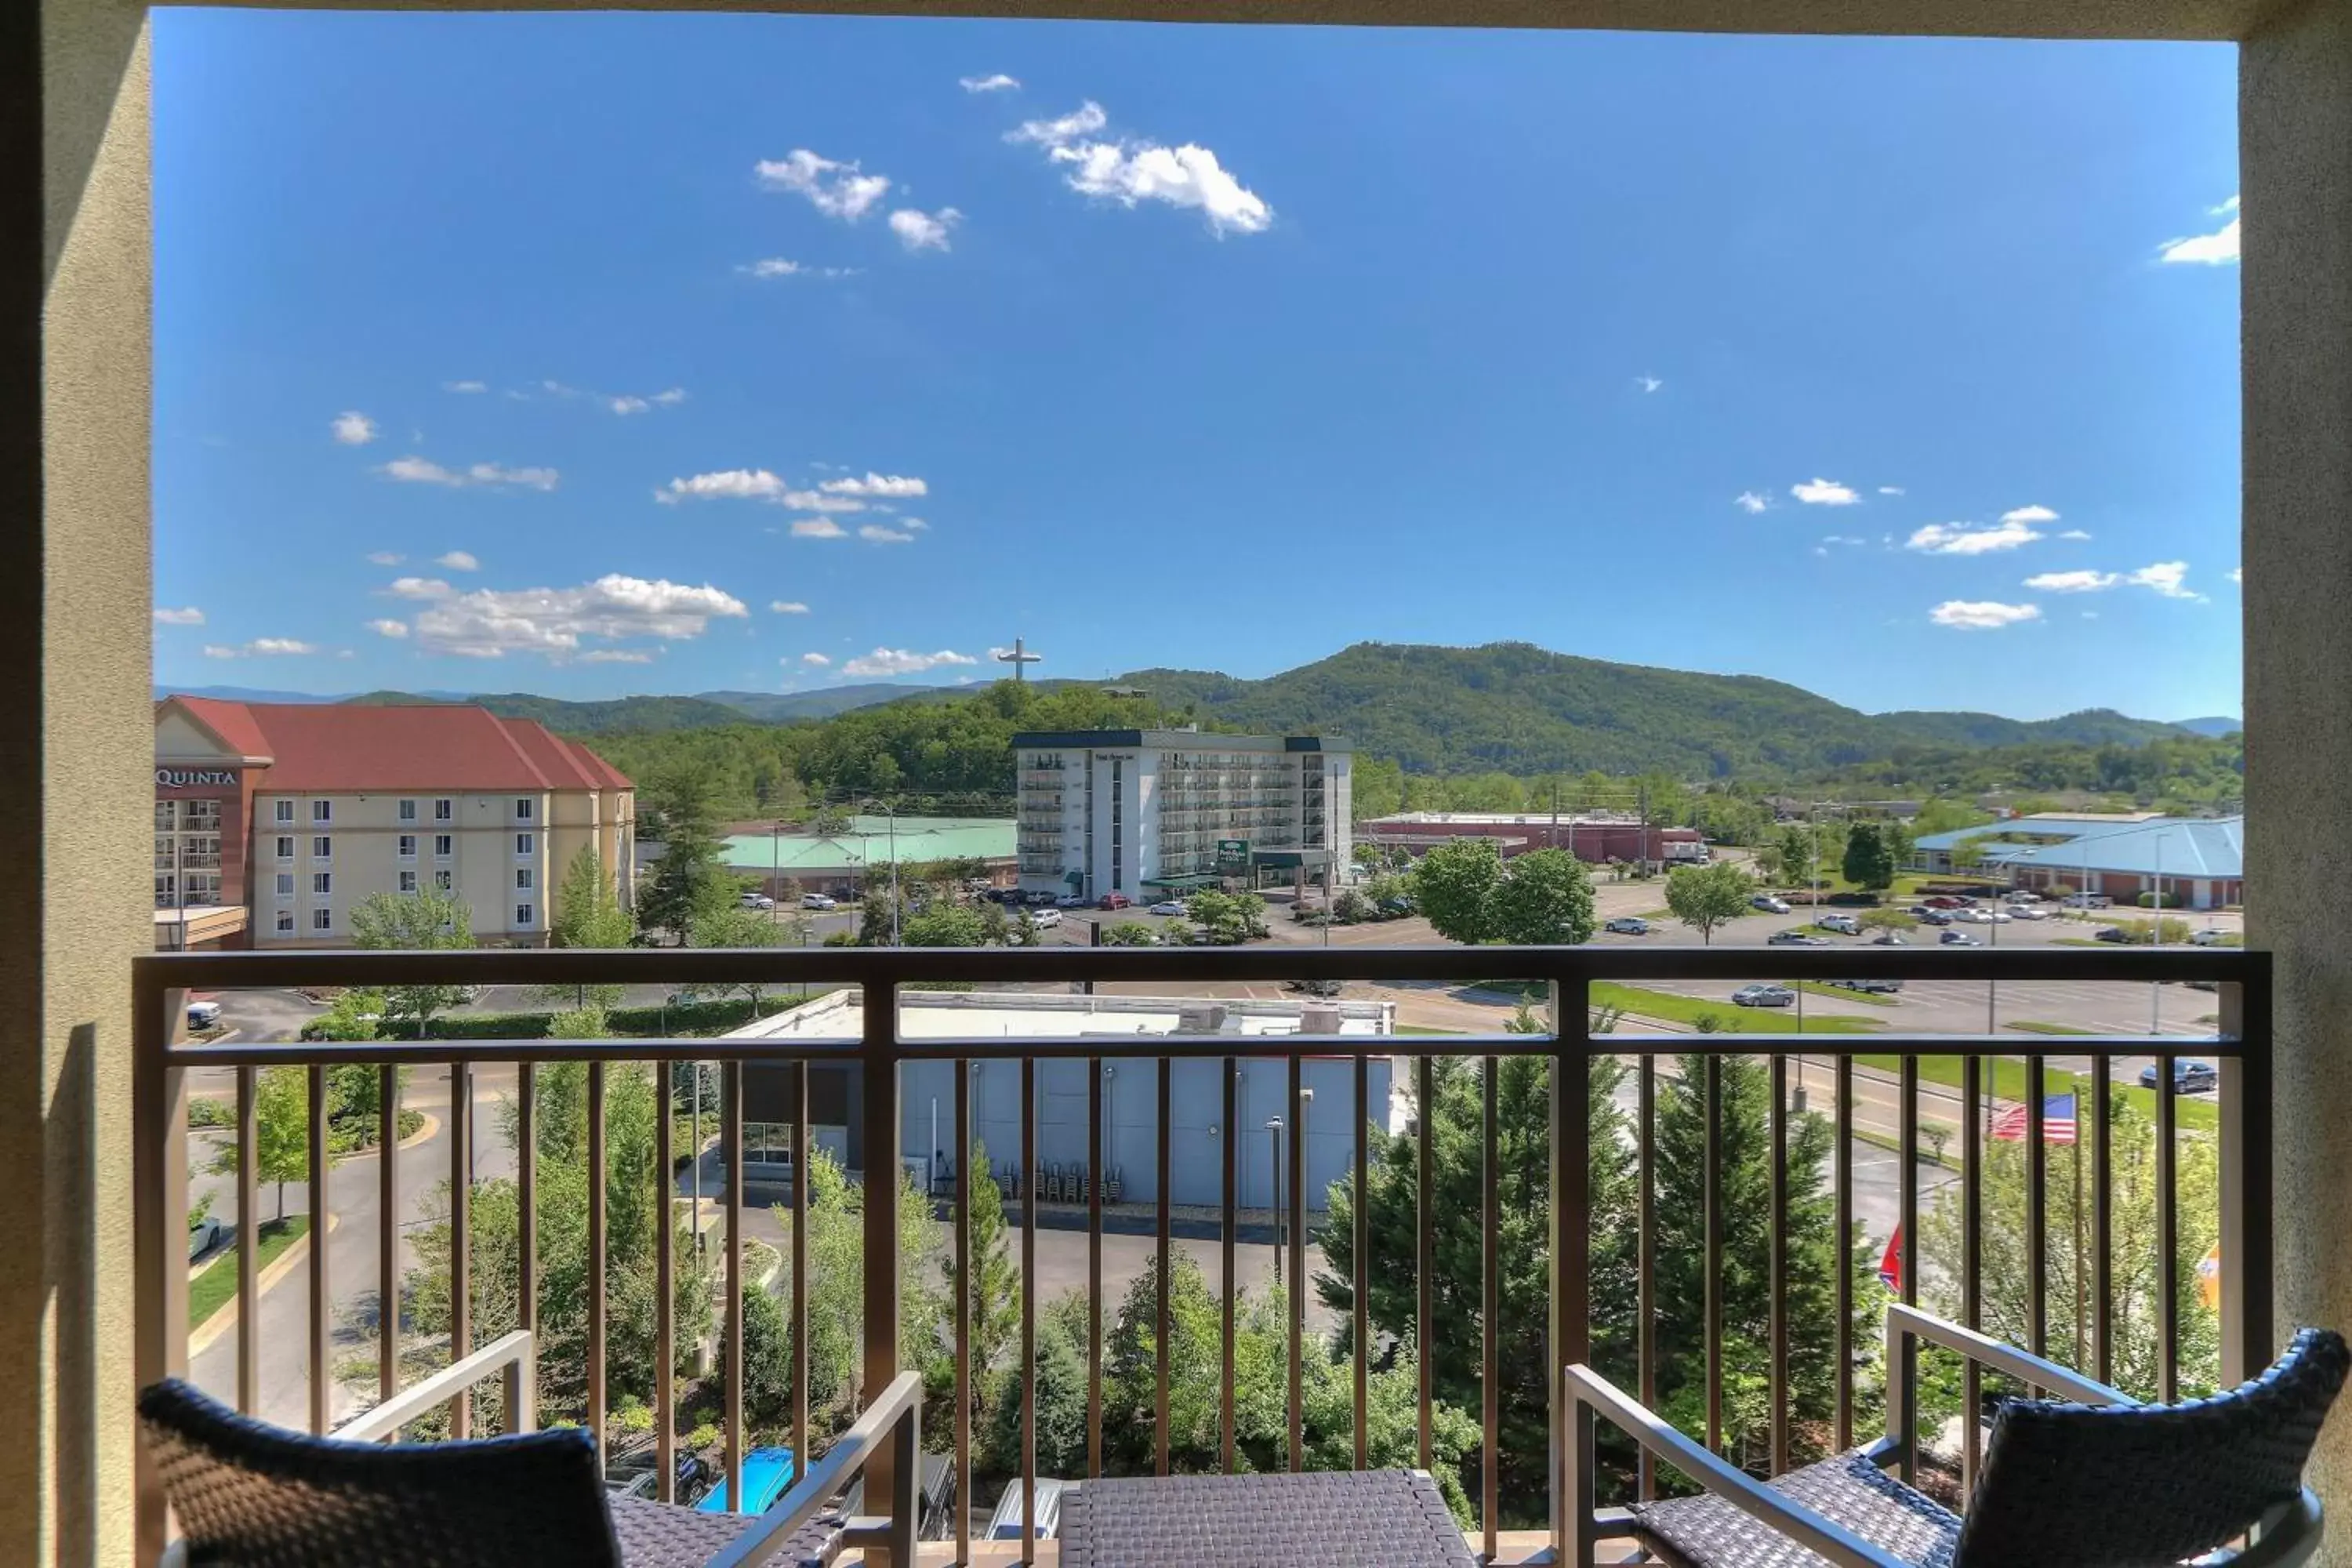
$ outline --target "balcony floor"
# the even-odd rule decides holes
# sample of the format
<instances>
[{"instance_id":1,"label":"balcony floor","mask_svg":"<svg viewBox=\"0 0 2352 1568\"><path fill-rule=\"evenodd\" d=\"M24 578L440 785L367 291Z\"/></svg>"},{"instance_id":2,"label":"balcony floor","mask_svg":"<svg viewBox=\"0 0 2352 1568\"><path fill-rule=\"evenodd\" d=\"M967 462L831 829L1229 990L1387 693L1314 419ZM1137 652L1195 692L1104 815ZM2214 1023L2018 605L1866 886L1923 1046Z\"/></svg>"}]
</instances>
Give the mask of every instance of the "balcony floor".
<instances>
[{"instance_id":1,"label":"balcony floor","mask_svg":"<svg viewBox=\"0 0 2352 1568\"><path fill-rule=\"evenodd\" d=\"M1494 1568L1517 1568L1519 1564L1549 1563L1548 1531L1500 1531ZM975 1568L1007 1568L1021 1562L1019 1542L974 1542L969 1562ZM953 1568L956 1559L953 1542L925 1542L919 1551L919 1568ZM1039 1542L1034 1562L1041 1568L1058 1568L1058 1543L1051 1541ZM862 1568L862 1555L845 1554L836 1568ZM1603 1559L1613 1543L1630 1549L1630 1542L1601 1542ZM1470 1542L1475 1554L1482 1542L1474 1536Z\"/></svg>"}]
</instances>

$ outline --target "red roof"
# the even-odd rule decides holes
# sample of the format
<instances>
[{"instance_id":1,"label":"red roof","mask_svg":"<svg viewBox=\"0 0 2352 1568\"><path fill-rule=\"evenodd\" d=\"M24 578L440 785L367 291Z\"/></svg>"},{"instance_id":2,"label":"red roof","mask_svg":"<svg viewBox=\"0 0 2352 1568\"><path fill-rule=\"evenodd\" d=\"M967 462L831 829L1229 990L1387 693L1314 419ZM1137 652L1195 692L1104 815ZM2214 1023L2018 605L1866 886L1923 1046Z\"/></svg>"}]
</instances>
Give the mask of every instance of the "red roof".
<instances>
[{"instance_id":1,"label":"red roof","mask_svg":"<svg viewBox=\"0 0 2352 1568\"><path fill-rule=\"evenodd\" d=\"M500 719L483 708L463 705L374 706L345 704L257 704L177 696L173 700L244 754L273 758L263 787L272 792L521 791L632 788L627 780L583 745L555 737L536 721Z\"/></svg>"}]
</instances>

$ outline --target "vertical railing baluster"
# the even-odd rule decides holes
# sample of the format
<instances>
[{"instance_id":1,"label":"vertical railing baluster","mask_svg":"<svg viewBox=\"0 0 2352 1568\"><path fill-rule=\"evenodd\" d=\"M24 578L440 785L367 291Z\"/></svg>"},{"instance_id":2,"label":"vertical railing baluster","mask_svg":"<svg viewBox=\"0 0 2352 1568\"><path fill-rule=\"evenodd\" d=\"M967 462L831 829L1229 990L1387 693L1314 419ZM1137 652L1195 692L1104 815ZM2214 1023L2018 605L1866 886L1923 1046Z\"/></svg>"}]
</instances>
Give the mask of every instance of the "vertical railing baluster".
<instances>
[{"instance_id":1,"label":"vertical railing baluster","mask_svg":"<svg viewBox=\"0 0 2352 1568\"><path fill-rule=\"evenodd\" d=\"M2179 1398L2179 1294L2178 1155L2178 1111L2175 1079L2176 1058L2168 1054L2158 1058L2156 1152L2155 1176L2158 1217L2158 1400L2169 1404Z\"/></svg>"},{"instance_id":2,"label":"vertical railing baluster","mask_svg":"<svg viewBox=\"0 0 2352 1568\"><path fill-rule=\"evenodd\" d=\"M1710 1451L1721 1453L1723 1445L1723 1303L1720 1279L1723 1268L1724 1234L1721 1151L1723 1139L1721 1055L1708 1052L1702 1070L1706 1139L1703 1163L1704 1301L1706 1397L1705 1402L1705 1444Z\"/></svg>"},{"instance_id":3,"label":"vertical railing baluster","mask_svg":"<svg viewBox=\"0 0 2352 1568\"><path fill-rule=\"evenodd\" d=\"M378 1381L378 1400L391 1399L399 1390L401 1279L399 1272L400 1208L398 1195L399 1125L400 1121L399 1068L386 1064L379 1071ZM241 1320L245 1310L243 1278L240 1281ZM249 1068L240 1073L242 1082Z\"/></svg>"},{"instance_id":4,"label":"vertical railing baluster","mask_svg":"<svg viewBox=\"0 0 2352 1568\"><path fill-rule=\"evenodd\" d=\"M1836 1447L1841 1452L1853 1447L1854 1415L1853 1277L1854 1273L1854 1180L1853 1066L1852 1055L1842 1050L1835 1053L1833 1071L1836 1151L1833 1183L1833 1201L1836 1232L1836 1265L1834 1285L1834 1421Z\"/></svg>"},{"instance_id":5,"label":"vertical railing baluster","mask_svg":"<svg viewBox=\"0 0 2352 1568\"><path fill-rule=\"evenodd\" d=\"M1236 1413L1234 1384L1235 1380L1238 1162L1242 1131L1237 1122L1239 1060L1230 1057L1222 1058L1221 1322L1220 1455L1220 1470L1230 1475L1235 1468Z\"/></svg>"},{"instance_id":6,"label":"vertical railing baluster","mask_svg":"<svg viewBox=\"0 0 2352 1568\"><path fill-rule=\"evenodd\" d=\"M1790 1331L1788 1310L1789 1193L1788 1188L1788 1058L1778 1052L1769 1058L1769 1086L1773 1102L1769 1122L1769 1205L1770 1212L1769 1306L1769 1364L1768 1370L1770 1466L1773 1475L1784 1474L1790 1468L1789 1446L1788 1372Z\"/></svg>"},{"instance_id":7,"label":"vertical railing baluster","mask_svg":"<svg viewBox=\"0 0 2352 1568\"><path fill-rule=\"evenodd\" d=\"M719 1137L725 1149L724 1334L724 1482L730 1508L740 1511L744 1500L742 1468L746 1448L744 1424L744 1300L742 1289L743 1063L732 1058L722 1064Z\"/></svg>"},{"instance_id":8,"label":"vertical railing baluster","mask_svg":"<svg viewBox=\"0 0 2352 1568\"><path fill-rule=\"evenodd\" d=\"M1353 1221L1351 1254L1353 1259L1351 1337L1354 1350L1353 1417L1355 1468L1368 1469L1369 1319L1368 1314L1368 1272L1369 1228L1367 1197L1370 1109L1369 1058L1360 1053L1354 1058L1354 1130L1351 1142L1353 1157L1350 1211Z\"/></svg>"},{"instance_id":9,"label":"vertical railing baluster","mask_svg":"<svg viewBox=\"0 0 2352 1568\"><path fill-rule=\"evenodd\" d=\"M2218 1137L2219 1141L2221 1382L2227 1388L2256 1376L2276 1350L2273 1323L2273 1138L2272 994L2268 954L2247 953L2240 961L2250 967L2246 978L2221 984L2218 1031L2238 1046L2218 1059Z\"/></svg>"},{"instance_id":10,"label":"vertical railing baluster","mask_svg":"<svg viewBox=\"0 0 2352 1568\"><path fill-rule=\"evenodd\" d=\"M1906 1305L1916 1304L1924 1253L1919 1239L1919 1190L1918 1171L1920 1058L1907 1052L1901 1059L1899 1079L1898 1141L1898 1226L1902 1238L1899 1254L1900 1298ZM1906 1363L1901 1368L1887 1367L1888 1386L1899 1400L1899 1408L1888 1413L1899 1420L1904 1439L1900 1459L1901 1472L1906 1483L1916 1479L1916 1402L1918 1346L1916 1338L1904 1338Z\"/></svg>"},{"instance_id":11,"label":"vertical railing baluster","mask_svg":"<svg viewBox=\"0 0 2352 1568\"><path fill-rule=\"evenodd\" d=\"M1591 1059L1593 1052L1588 984L1580 974L1571 984L1555 977L1549 986L1549 1014L1554 1042L1550 1076L1549 1191L1550 1275L1548 1284L1550 1320L1547 1326L1545 1372L1550 1441L1547 1476L1554 1563L1590 1563L1594 1547L1590 1484L1595 1457L1594 1429L1589 1409L1571 1417L1563 1408L1562 1367L1590 1362L1591 1133Z\"/></svg>"},{"instance_id":12,"label":"vertical railing baluster","mask_svg":"<svg viewBox=\"0 0 2352 1568\"><path fill-rule=\"evenodd\" d=\"M1021 1450L1022 1521L1021 1563L1033 1564L1036 1557L1037 1523L1035 1503L1036 1458L1035 1390L1036 1365L1035 1341L1037 1175L1035 1058L1024 1056L1021 1061L1021 1173L1019 1178L1022 1198L1023 1285L1020 1331L1023 1386L1025 1392L1022 1407Z\"/></svg>"},{"instance_id":13,"label":"vertical railing baluster","mask_svg":"<svg viewBox=\"0 0 2352 1568\"><path fill-rule=\"evenodd\" d=\"M953 1242L958 1288L954 1321L956 1414L954 1434L956 1563L969 1563L971 1552L972 1368L971 1316L976 1287L971 1273L971 1062L961 1057L954 1063L954 1132L958 1152L955 1159L954 1196L956 1215ZM1091 1384L1095 1369L1090 1366L1090 1432L1099 1430L1098 1394ZM1099 1118L1098 1087L1090 1095L1090 1120ZM1098 1439L1090 1439L1090 1454L1098 1458ZM1099 1065L1092 1064L1091 1079L1099 1085ZM1090 1217L1098 1211L1090 1200Z\"/></svg>"},{"instance_id":14,"label":"vertical railing baluster","mask_svg":"<svg viewBox=\"0 0 2352 1568\"><path fill-rule=\"evenodd\" d=\"M1493 1563L1496 1555L1499 1502L1500 1413L1500 1227L1499 1084L1500 1058L1489 1055L1482 1063L1481 1181L1481 1407L1482 1411L1481 1516L1485 1560Z\"/></svg>"},{"instance_id":15,"label":"vertical railing baluster","mask_svg":"<svg viewBox=\"0 0 2352 1568\"><path fill-rule=\"evenodd\" d=\"M537 1122L536 1067L525 1062L519 1066L517 1130L519 1238L518 1245L519 1272L518 1286L519 1326L533 1333L535 1344L539 1328L539 1279L537 1194Z\"/></svg>"},{"instance_id":16,"label":"vertical railing baluster","mask_svg":"<svg viewBox=\"0 0 2352 1568\"><path fill-rule=\"evenodd\" d=\"M134 973L131 1025L133 1284L139 1309L133 1320L132 1376L139 1386L188 1373L188 1274L186 1266L187 1116L186 1069L172 1064L168 1054L184 1032L186 991L155 984ZM153 1449L133 1444L134 1491L132 1557L142 1563L157 1562L167 1548L169 1510Z\"/></svg>"},{"instance_id":17,"label":"vertical railing baluster","mask_svg":"<svg viewBox=\"0 0 2352 1568\"><path fill-rule=\"evenodd\" d=\"M330 1222L328 1186L331 1166L327 1145L328 1089L325 1066L313 1063L308 1071L308 1119L309 1292L309 1341L310 1417L313 1434L324 1435L331 1420L331 1310L328 1268ZM464 1274L453 1269L453 1315L456 1311ZM457 1206L453 1201L453 1248L462 1247L462 1232L455 1227ZM452 1360L464 1352L453 1351Z\"/></svg>"},{"instance_id":18,"label":"vertical railing baluster","mask_svg":"<svg viewBox=\"0 0 2352 1568\"><path fill-rule=\"evenodd\" d=\"M809 1063L804 1058L794 1068L791 1080L793 1168L793 1205L792 1243L793 1431L795 1454L803 1466L813 1462L810 1429L809 1273L808 1259L810 1139L809 1127ZM970 1145L958 1155L960 1168Z\"/></svg>"},{"instance_id":19,"label":"vertical railing baluster","mask_svg":"<svg viewBox=\"0 0 2352 1568\"><path fill-rule=\"evenodd\" d=\"M1168 1475L1171 1459L1170 1408L1171 1403L1171 1204L1172 1111L1171 1104L1172 1060L1163 1056L1157 1062L1156 1107L1157 1148L1155 1175L1156 1199L1155 1382L1155 1475Z\"/></svg>"},{"instance_id":20,"label":"vertical railing baluster","mask_svg":"<svg viewBox=\"0 0 2352 1568\"><path fill-rule=\"evenodd\" d=\"M902 1103L896 983L867 981L862 990L860 1052L863 1096L860 1109L865 1180L861 1195L862 1402L878 1399L898 1373L901 1352L901 1299ZM881 1445L869 1459L863 1476L870 1506L891 1499L888 1563L910 1564L917 1521L896 1503L919 1492L919 1455L906 1446L909 1429L901 1427L899 1439ZM1024 1318L1032 1310L1034 1289L1025 1289ZM740 1190L740 1170L730 1186Z\"/></svg>"},{"instance_id":21,"label":"vertical railing baluster","mask_svg":"<svg viewBox=\"0 0 2352 1568\"><path fill-rule=\"evenodd\" d=\"M2028 1348L2036 1356L2047 1356L2047 1150L2045 1119L2046 1077L2044 1058L2036 1055L2026 1058L2025 1105L2026 1207L2026 1260L2028 1300Z\"/></svg>"},{"instance_id":22,"label":"vertical railing baluster","mask_svg":"<svg viewBox=\"0 0 2352 1568\"><path fill-rule=\"evenodd\" d=\"M667 1061L654 1064L656 1113L656 1344L653 1382L656 1455L656 1500L675 1501L675 1446L674 1386L676 1372L675 1277L675 1159L673 1119L675 1067Z\"/></svg>"},{"instance_id":23,"label":"vertical railing baluster","mask_svg":"<svg viewBox=\"0 0 2352 1568\"><path fill-rule=\"evenodd\" d=\"M1087 1473L1089 1479L1102 1475L1104 1440L1101 1381L1102 1368L1102 1241L1101 1216L1103 1170L1102 1088L1104 1065L1101 1057L1088 1058L1087 1226L1088 1229L1087 1289L1088 1328L1087 1351Z\"/></svg>"},{"instance_id":24,"label":"vertical railing baluster","mask_svg":"<svg viewBox=\"0 0 2352 1568\"><path fill-rule=\"evenodd\" d=\"M1415 1331L1418 1393L1417 1465L1425 1470L1433 1466L1433 1352L1431 1339L1434 1292L1434 1228L1437 1219L1433 1192L1433 1164L1434 1074L1433 1058L1425 1054L1416 1060L1416 1225L1417 1236Z\"/></svg>"},{"instance_id":25,"label":"vertical railing baluster","mask_svg":"<svg viewBox=\"0 0 2352 1568\"><path fill-rule=\"evenodd\" d=\"M605 1130L606 1093L605 1063L593 1059L587 1067L588 1303L587 1383L587 1427L603 1463L607 1410L607 1347L608 1183ZM740 1493L729 1494L740 1505Z\"/></svg>"},{"instance_id":26,"label":"vertical railing baluster","mask_svg":"<svg viewBox=\"0 0 2352 1568\"><path fill-rule=\"evenodd\" d=\"M2112 1079L2116 1058L2101 1055L2093 1058L2095 1077L2092 1099L2090 1127L2092 1142L2091 1218L2092 1329L2095 1343L2095 1378L2113 1385L2114 1355L2112 1207Z\"/></svg>"},{"instance_id":27,"label":"vertical railing baluster","mask_svg":"<svg viewBox=\"0 0 2352 1568\"><path fill-rule=\"evenodd\" d=\"M248 1067L236 1069L236 1197L237 1219L236 1266L237 1269L238 1411L250 1416L258 1413L258 1297L257 1277L259 1226L257 1147L257 1069ZM398 1386L387 1362L381 1374L385 1381L380 1397L389 1398ZM382 1228L387 1236L397 1234L388 1218ZM380 1212L389 1217L395 1211L387 1204Z\"/></svg>"},{"instance_id":28,"label":"vertical railing baluster","mask_svg":"<svg viewBox=\"0 0 2352 1568\"><path fill-rule=\"evenodd\" d=\"M1305 1100L1303 1091L1303 1057L1294 1054L1288 1059L1288 1162L1289 1236L1287 1306L1288 1330L1288 1390L1286 1418L1289 1470L1295 1472L1304 1469L1304 1399L1303 1376L1304 1303L1304 1170Z\"/></svg>"},{"instance_id":29,"label":"vertical railing baluster","mask_svg":"<svg viewBox=\"0 0 2352 1568\"><path fill-rule=\"evenodd\" d=\"M450 1223L452 1266L450 1289L450 1358L453 1363L471 1352L473 1293L470 1219L472 1162L472 1075L469 1062L453 1062L450 1071L451 1114L448 1129L450 1150ZM451 1436L462 1439L471 1435L471 1397L462 1394L451 1402Z\"/></svg>"},{"instance_id":30,"label":"vertical railing baluster","mask_svg":"<svg viewBox=\"0 0 2352 1568\"><path fill-rule=\"evenodd\" d=\"M1984 1058L1972 1055L1963 1059L1961 1128L1962 1190L1962 1257L1960 1266L1964 1326L1974 1330L1981 1327L1982 1203L1983 1167L1981 1114ZM1961 1497L1972 1497L1981 1454L1979 1425L1975 1414L1980 1407L1981 1369L1972 1358L1963 1358L1962 1476Z\"/></svg>"},{"instance_id":31,"label":"vertical railing baluster","mask_svg":"<svg viewBox=\"0 0 2352 1568\"><path fill-rule=\"evenodd\" d=\"M1657 1228L1655 1154L1656 1074L1654 1056L1644 1050L1637 1066L1637 1163L1638 1194L1636 1356L1640 1396L1646 1408L1657 1408L1656 1347L1657 1305L1655 1300ZM1637 1493L1644 1500L1655 1498L1655 1465L1648 1448L1641 1447L1637 1463Z\"/></svg>"}]
</instances>

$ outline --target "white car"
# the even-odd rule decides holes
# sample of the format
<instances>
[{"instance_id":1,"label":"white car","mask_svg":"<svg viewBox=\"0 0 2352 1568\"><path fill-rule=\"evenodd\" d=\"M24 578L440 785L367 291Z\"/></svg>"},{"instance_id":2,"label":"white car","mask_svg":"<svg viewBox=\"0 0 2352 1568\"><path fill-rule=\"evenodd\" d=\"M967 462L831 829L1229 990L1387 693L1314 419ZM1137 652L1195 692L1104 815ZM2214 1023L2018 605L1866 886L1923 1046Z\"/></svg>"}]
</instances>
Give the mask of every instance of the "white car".
<instances>
[{"instance_id":1,"label":"white car","mask_svg":"<svg viewBox=\"0 0 2352 1568\"><path fill-rule=\"evenodd\" d=\"M1091 900L1075 892L1058 896L1054 901L1055 907L1064 910L1074 910L1087 907Z\"/></svg>"},{"instance_id":2,"label":"white car","mask_svg":"<svg viewBox=\"0 0 2352 1568\"><path fill-rule=\"evenodd\" d=\"M2029 890L2021 889L2012 890L2004 895L2004 901L2012 905L2029 905L2040 902L2039 895Z\"/></svg>"},{"instance_id":3,"label":"white car","mask_svg":"<svg viewBox=\"0 0 2352 1568\"><path fill-rule=\"evenodd\" d=\"M1786 914L1790 912L1790 906L1783 900L1769 895L1756 895L1749 900L1750 906L1758 910L1774 914Z\"/></svg>"},{"instance_id":4,"label":"white car","mask_svg":"<svg viewBox=\"0 0 2352 1568\"><path fill-rule=\"evenodd\" d=\"M1832 913L1819 917L1815 923L1822 929L1847 934L1859 934L1861 929L1857 919L1852 915L1838 913Z\"/></svg>"},{"instance_id":5,"label":"white car","mask_svg":"<svg viewBox=\"0 0 2352 1568\"><path fill-rule=\"evenodd\" d=\"M803 910L823 911L835 910L837 906L837 900L828 895L812 892L802 895L801 906Z\"/></svg>"},{"instance_id":6,"label":"white car","mask_svg":"<svg viewBox=\"0 0 2352 1568\"><path fill-rule=\"evenodd\" d=\"M2214 946L2222 944L2226 933L2217 928L2209 927L2195 931L2190 934L2189 941L2194 946ZM193 1004L190 1009L193 1020L194 1007Z\"/></svg>"},{"instance_id":7,"label":"white car","mask_svg":"<svg viewBox=\"0 0 2352 1568\"><path fill-rule=\"evenodd\" d=\"M1180 900L1170 900L1160 901L1150 906L1149 911L1153 916L1174 917L1182 917L1186 912L1186 906Z\"/></svg>"},{"instance_id":8,"label":"white car","mask_svg":"<svg viewBox=\"0 0 2352 1568\"><path fill-rule=\"evenodd\" d=\"M186 1025L192 1031L212 1028L220 1022L221 1006L217 1002L199 1001L188 1004L186 1009Z\"/></svg>"},{"instance_id":9,"label":"white car","mask_svg":"<svg viewBox=\"0 0 2352 1568\"><path fill-rule=\"evenodd\" d=\"M1040 928L1056 927L1063 923L1063 918L1059 910L1055 908L1045 908L1034 911L1030 917L1032 924Z\"/></svg>"},{"instance_id":10,"label":"white car","mask_svg":"<svg viewBox=\"0 0 2352 1568\"><path fill-rule=\"evenodd\" d=\"M773 899L766 894L755 891L745 891L740 895L739 903L744 909L757 910L772 910L776 907Z\"/></svg>"},{"instance_id":11,"label":"white car","mask_svg":"<svg viewBox=\"0 0 2352 1568\"><path fill-rule=\"evenodd\" d=\"M2020 921L2037 921L2052 918L2050 910L2037 904L2015 906L2010 912L2012 919Z\"/></svg>"},{"instance_id":12,"label":"white car","mask_svg":"<svg viewBox=\"0 0 2352 1568\"><path fill-rule=\"evenodd\" d=\"M1986 910L1976 908L1965 908L1953 911L1953 918L1958 921L1963 923L1991 923L1991 913Z\"/></svg>"}]
</instances>

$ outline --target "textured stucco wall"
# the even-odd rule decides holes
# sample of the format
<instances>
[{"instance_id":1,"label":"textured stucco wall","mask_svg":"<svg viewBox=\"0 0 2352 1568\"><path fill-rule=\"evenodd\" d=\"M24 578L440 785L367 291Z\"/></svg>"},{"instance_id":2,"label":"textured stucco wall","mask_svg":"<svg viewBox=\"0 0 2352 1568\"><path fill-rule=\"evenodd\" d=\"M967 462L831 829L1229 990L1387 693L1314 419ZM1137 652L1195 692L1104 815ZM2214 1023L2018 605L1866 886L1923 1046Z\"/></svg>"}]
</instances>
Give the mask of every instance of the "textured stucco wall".
<instances>
[{"instance_id":1,"label":"textured stucco wall","mask_svg":"<svg viewBox=\"0 0 2352 1568\"><path fill-rule=\"evenodd\" d=\"M2248 938L2277 953L2277 1326L2282 1334L2304 1323L2352 1328L2352 1082L2342 1065L2352 1038L2352 946L2328 911L2352 882L2352 822L2337 815L2352 763L2352 0L2319 0L2245 43L2242 58L2244 406L2243 578L2249 816L2274 829L2248 836ZM2352 1424L2340 1412L2325 1437L2315 1478L2335 1523L2331 1562L2352 1561L2343 1522L2352 1516Z\"/></svg>"},{"instance_id":2,"label":"textured stucco wall","mask_svg":"<svg viewBox=\"0 0 2352 1568\"><path fill-rule=\"evenodd\" d=\"M152 735L149 716L149 213L148 82L143 7L122 0L58 0L24 11L38 29L21 51L0 47L7 92L40 114L12 161L39 149L38 207L0 226L10 293L11 380L0 402L0 666L10 683L0 709L0 852L17 871L13 897L0 906L0 994L9 998L0 1039L0 1184L16 1218L0 1264L0 1366L21 1421L0 1448L0 1562L41 1565L128 1561L131 1493L129 962L152 942L145 885ZM28 168L0 176L11 196Z\"/></svg>"}]
</instances>

